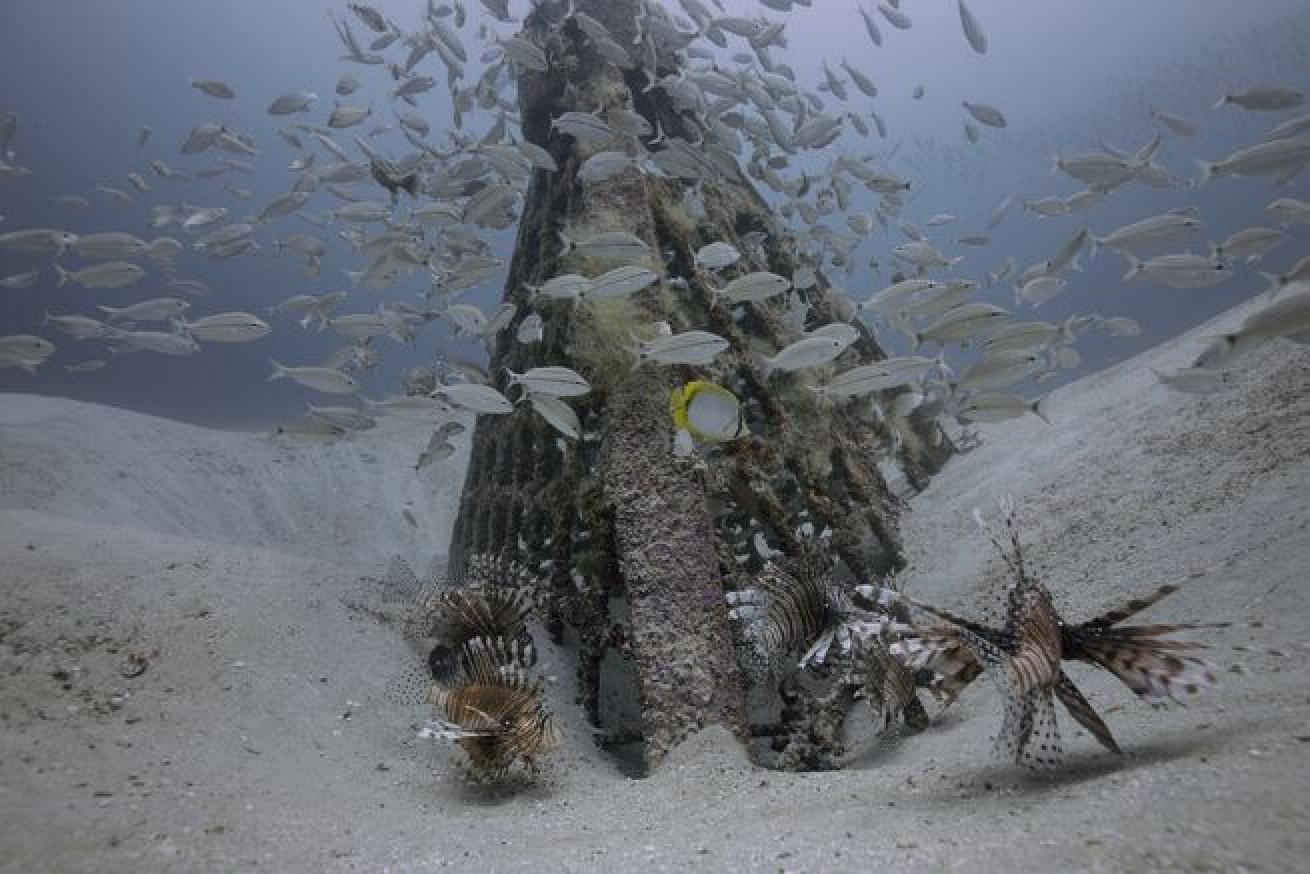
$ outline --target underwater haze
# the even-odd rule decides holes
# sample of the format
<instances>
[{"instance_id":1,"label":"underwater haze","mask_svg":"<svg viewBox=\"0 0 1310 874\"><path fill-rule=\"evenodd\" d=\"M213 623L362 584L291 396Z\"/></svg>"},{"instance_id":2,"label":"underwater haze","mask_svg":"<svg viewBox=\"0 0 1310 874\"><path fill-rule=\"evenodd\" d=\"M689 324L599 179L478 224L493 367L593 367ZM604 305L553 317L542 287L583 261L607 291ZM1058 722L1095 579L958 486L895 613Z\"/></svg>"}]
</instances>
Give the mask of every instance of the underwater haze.
<instances>
[{"instance_id":1,"label":"underwater haze","mask_svg":"<svg viewBox=\"0 0 1310 874\"><path fill-rule=\"evenodd\" d=\"M4 0L0 94L0 871L307 871L1292 871L1310 859L1310 500L1310 0Z\"/></svg>"},{"instance_id":2,"label":"underwater haze","mask_svg":"<svg viewBox=\"0 0 1310 874\"><path fill-rule=\"evenodd\" d=\"M118 307L167 294L167 275L147 260L145 278L121 289L58 287L51 257L0 249L0 278L39 272L31 286L0 288L0 335L36 334L54 341L59 349L34 375L14 367L0 369L0 391L34 392L102 402L199 423L251 428L297 417L316 395L289 380L267 382L272 358L289 365L319 365L352 340L266 311L292 295L349 291L336 316L404 302L431 313L447 302L424 299L434 283L426 267L402 274L384 288L353 287L346 271L364 270L370 259L337 234L353 226L324 217L344 202L320 186L299 211L255 225L256 247L230 258L207 257L192 246L204 232L151 228L152 207L163 204L226 208L228 223L257 213L298 181L288 167L301 153L277 135L291 124L324 125L335 101L373 110L361 125L333 133L356 158L349 135L391 126L368 141L393 160L415 152L396 129L396 81L385 67L342 63L342 45L321 3L192 4L149 0L117 4L19 1L8 4L0 46L11 74L0 79L0 111L15 114L11 163L30 172L0 183L0 233L47 226L79 234L121 230L149 240L166 233L187 246L169 275L203 282L213 294L189 299L188 318L240 310L268 318L272 333L248 344L205 343L193 355L169 356L60 335L43 323L44 314L102 316L98 305ZM887 134L863 136L849 124L831 145L797 154L783 175L823 174L836 154L879 156L888 171L913 182L899 214L872 229L843 264L824 269L855 302L913 271L889 252L907 239L899 224L948 213L956 222L926 231L934 244L961 263L937 276L984 280L1012 256L1019 269L1050 256L1084 224L1099 236L1131 221L1182 207L1197 207L1206 229L1183 246L1198 253L1243 227L1273 223L1262 211L1274 197L1306 192L1305 173L1281 191L1260 179L1224 179L1196 188L1197 160L1218 160L1289 116L1212 105L1222 92L1264 84L1305 87L1310 28L1299 0L1267 0L1238 7L1216 0L1008 3L980 0L972 4L989 40L986 55L968 49L954 3L906 3L914 27L900 31L878 16L884 45L871 44L854 4L818 2L782 14L745 0L724 0L727 15L765 15L786 22L787 49L775 53L794 68L798 84L841 112L880 115ZM1140 351L1266 288L1257 270L1281 273L1295 261L1307 227L1301 223L1259 264L1234 263L1231 277L1214 287L1178 289L1122 280L1128 262L1115 252L1084 253L1061 295L1021 315L1058 324L1076 313L1126 317L1141 324L1140 336L1117 337L1094 331L1079 339L1079 365L1050 372L1030 394ZM1201 129L1194 138L1166 135L1157 160L1177 180L1169 189L1129 184L1084 213L1041 219L1016 205L984 246L960 246L957 237L982 233L994 207L1011 191L1023 199L1071 195L1083 186L1051 170L1052 156L1107 146L1136 152L1161 129L1147 114L1152 109L1179 114ZM481 342L455 338L448 319L420 322L413 341L374 340L375 366L355 371L367 396L397 392L403 372L444 355L486 362ZM417 111L431 124L427 142L443 150L455 128L445 71L431 55L418 67L441 83L416 98ZM179 145L202 122L216 122L250 137L259 154L180 154ZM821 62L841 74L843 59L873 77L879 96L869 99L847 82L847 102L824 90ZM965 139L964 99L1003 109L1006 128L983 127L977 144ZM472 56L465 82L480 70L474 34L484 23L508 37L518 25L497 22L472 1L464 33ZM314 275L306 275L304 258L275 246L291 234L315 235L326 247ZM495 275L455 296L492 314L500 300L502 278ZM319 96L309 112L274 117L265 110L277 96L303 90ZM155 159L187 175L215 166L221 157L241 163L216 178L163 179L149 169ZM424 3L387 2L384 12L404 29L418 23ZM977 291L976 300L1015 307L1013 278ZM508 264L513 230L482 230L491 253ZM215 99L190 86L191 79L222 81L235 91L235 99ZM878 336L893 350L909 350L905 330L877 323ZM481 136L491 123L488 112L465 115L462 133ZM877 212L877 195L858 189L848 212ZM386 192L367 179L349 186L361 199L386 200ZM742 67L730 57L746 43L731 36L728 50L714 49L724 70ZM360 80L357 93L337 98L333 87L345 73ZM323 164L334 159L302 131L306 149ZM68 252L58 260L70 270L95 263ZM88 359L108 362L94 373L67 370ZM136 191L126 177L138 172L151 190ZM127 193L130 203L96 189L98 184ZM136 139L143 125L154 131L142 149ZM86 207L55 200L60 196L85 197ZM756 183L777 205L789 199ZM824 220L847 233L839 214ZM398 218L412 204L402 191Z\"/></svg>"}]
</instances>

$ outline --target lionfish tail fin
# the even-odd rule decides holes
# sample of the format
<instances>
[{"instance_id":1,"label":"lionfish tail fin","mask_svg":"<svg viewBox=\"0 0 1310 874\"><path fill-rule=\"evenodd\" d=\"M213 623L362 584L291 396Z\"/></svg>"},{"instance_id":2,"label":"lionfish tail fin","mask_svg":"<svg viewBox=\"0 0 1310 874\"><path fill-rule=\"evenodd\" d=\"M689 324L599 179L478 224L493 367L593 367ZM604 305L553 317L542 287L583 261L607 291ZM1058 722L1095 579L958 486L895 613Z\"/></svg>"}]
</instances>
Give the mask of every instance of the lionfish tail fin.
<instances>
[{"instance_id":1,"label":"lionfish tail fin","mask_svg":"<svg viewBox=\"0 0 1310 874\"><path fill-rule=\"evenodd\" d=\"M1078 640L1076 649L1066 656L1091 662L1114 674L1137 695L1157 705L1179 700L1178 694L1195 695L1215 685L1217 681L1213 667L1201 659L1183 653L1204 647L1199 643L1166 639L1162 635L1178 630L1184 626L1118 627L1108 632L1084 636Z\"/></svg>"}]
</instances>

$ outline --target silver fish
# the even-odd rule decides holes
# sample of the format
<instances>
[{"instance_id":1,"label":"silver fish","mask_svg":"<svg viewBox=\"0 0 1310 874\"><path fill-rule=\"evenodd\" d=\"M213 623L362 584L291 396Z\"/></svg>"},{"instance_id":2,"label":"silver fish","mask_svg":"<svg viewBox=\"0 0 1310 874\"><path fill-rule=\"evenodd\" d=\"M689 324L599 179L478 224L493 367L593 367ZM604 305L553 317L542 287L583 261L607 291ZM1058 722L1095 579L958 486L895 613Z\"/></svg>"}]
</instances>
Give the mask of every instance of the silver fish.
<instances>
[{"instance_id":1,"label":"silver fish","mask_svg":"<svg viewBox=\"0 0 1310 874\"><path fill-rule=\"evenodd\" d=\"M565 274L554 278L539 286L525 285L526 289L532 293L534 297L538 295L552 299L563 299L574 300L580 297L590 286L591 280L584 276L577 274Z\"/></svg>"},{"instance_id":2,"label":"silver fish","mask_svg":"<svg viewBox=\"0 0 1310 874\"><path fill-rule=\"evenodd\" d=\"M705 270L721 270L734 264L741 258L741 253L731 244L724 242L715 242L700 248L695 255L695 263L697 268Z\"/></svg>"},{"instance_id":3,"label":"silver fish","mask_svg":"<svg viewBox=\"0 0 1310 874\"><path fill-rule=\"evenodd\" d=\"M192 338L183 334L153 331L120 331L111 329L111 333L104 338L108 341L122 343L130 351L149 351L161 354L181 357L191 355L200 350L200 345Z\"/></svg>"},{"instance_id":4,"label":"silver fish","mask_svg":"<svg viewBox=\"0 0 1310 874\"><path fill-rule=\"evenodd\" d=\"M47 311L41 325L49 326L78 340L96 339L103 338L113 333L113 328L98 320L79 315L68 315L60 316L50 315Z\"/></svg>"},{"instance_id":5,"label":"silver fish","mask_svg":"<svg viewBox=\"0 0 1310 874\"><path fill-rule=\"evenodd\" d=\"M55 264L57 279L57 287L62 287L70 281L87 288L98 288L113 289L122 288L139 282L146 273L141 267L123 261L113 261L97 265L78 271L70 272L61 265Z\"/></svg>"},{"instance_id":6,"label":"silver fish","mask_svg":"<svg viewBox=\"0 0 1310 874\"><path fill-rule=\"evenodd\" d=\"M957 388L976 391L1005 388L1034 376L1045 367L1045 357L1031 350L1006 350L985 355L974 362L960 374Z\"/></svg>"},{"instance_id":7,"label":"silver fish","mask_svg":"<svg viewBox=\"0 0 1310 874\"><path fill-rule=\"evenodd\" d=\"M978 54L985 54L988 46L988 40L981 26L974 15L965 4L963 0L959 0L958 5L959 16L964 34L971 48Z\"/></svg>"},{"instance_id":8,"label":"silver fish","mask_svg":"<svg viewBox=\"0 0 1310 874\"><path fill-rule=\"evenodd\" d=\"M575 397L585 395L591 391L591 387L587 380L569 368L558 366L533 367L520 374L506 368L506 373L510 387L521 386L525 394L546 395L556 397Z\"/></svg>"},{"instance_id":9,"label":"silver fish","mask_svg":"<svg viewBox=\"0 0 1310 874\"><path fill-rule=\"evenodd\" d=\"M1251 227L1234 233L1222 243L1212 245L1212 255L1216 260L1221 258L1242 259L1249 261L1258 261L1267 252L1283 241L1287 237L1283 232L1273 228Z\"/></svg>"},{"instance_id":10,"label":"silver fish","mask_svg":"<svg viewBox=\"0 0 1310 874\"><path fill-rule=\"evenodd\" d=\"M1007 124L1004 115L995 107L985 104L963 101L962 105L977 122L995 128L1004 128Z\"/></svg>"},{"instance_id":11,"label":"silver fish","mask_svg":"<svg viewBox=\"0 0 1310 874\"><path fill-rule=\"evenodd\" d=\"M224 82L216 80L190 80L191 87L202 92L208 96L221 99L231 99L235 98L236 94L234 90Z\"/></svg>"},{"instance_id":12,"label":"silver fish","mask_svg":"<svg viewBox=\"0 0 1310 874\"><path fill-rule=\"evenodd\" d=\"M1219 109L1229 105L1235 105L1251 111L1280 111L1302 105L1305 101L1304 94L1294 89L1279 87L1257 87L1241 92L1223 94L1212 108Z\"/></svg>"},{"instance_id":13,"label":"silver fish","mask_svg":"<svg viewBox=\"0 0 1310 874\"><path fill-rule=\"evenodd\" d=\"M205 316L193 322L178 322L177 326L179 330L199 340L208 342L231 343L243 343L257 341L271 332L271 328L267 323L250 313L238 312L230 312Z\"/></svg>"},{"instance_id":14,"label":"silver fish","mask_svg":"<svg viewBox=\"0 0 1310 874\"><path fill-rule=\"evenodd\" d=\"M544 334L544 323L541 316L536 313L531 313L520 323L515 335L517 342L529 345L542 341Z\"/></svg>"},{"instance_id":15,"label":"silver fish","mask_svg":"<svg viewBox=\"0 0 1310 874\"><path fill-rule=\"evenodd\" d=\"M107 314L109 321L153 322L164 321L179 318L190 308L190 303L174 298L158 298L137 303L121 308L98 306L98 309Z\"/></svg>"},{"instance_id":16,"label":"silver fish","mask_svg":"<svg viewBox=\"0 0 1310 874\"><path fill-rule=\"evenodd\" d=\"M268 114L276 116L283 116L307 112L311 109L318 98L313 92L302 91L285 94L275 99L268 107Z\"/></svg>"},{"instance_id":17,"label":"silver fish","mask_svg":"<svg viewBox=\"0 0 1310 874\"><path fill-rule=\"evenodd\" d=\"M1310 138L1289 138L1269 141L1240 150L1217 162L1198 161L1202 171L1201 185L1218 176L1248 176L1272 173L1282 174L1310 165Z\"/></svg>"},{"instance_id":18,"label":"silver fish","mask_svg":"<svg viewBox=\"0 0 1310 874\"><path fill-rule=\"evenodd\" d=\"M18 368L35 375L40 364L54 354L56 350L55 344L39 336L23 334L0 337L0 368Z\"/></svg>"},{"instance_id":19,"label":"silver fish","mask_svg":"<svg viewBox=\"0 0 1310 874\"><path fill-rule=\"evenodd\" d=\"M275 360L271 362L274 369L268 380L271 381L288 378L308 388L327 394L350 394L359 390L359 384L350 376L335 369L320 367L286 367Z\"/></svg>"},{"instance_id":20,"label":"silver fish","mask_svg":"<svg viewBox=\"0 0 1310 874\"><path fill-rule=\"evenodd\" d=\"M715 295L732 303L759 302L787 292L791 287L791 280L770 272L761 271L748 274L732 280L723 289L713 289Z\"/></svg>"},{"instance_id":21,"label":"silver fish","mask_svg":"<svg viewBox=\"0 0 1310 874\"><path fill-rule=\"evenodd\" d=\"M643 290L659 281L659 276L654 271L643 267L630 265L619 267L591 280L588 286L578 294L581 299L596 299L624 297Z\"/></svg>"},{"instance_id":22,"label":"silver fish","mask_svg":"<svg viewBox=\"0 0 1310 874\"><path fill-rule=\"evenodd\" d=\"M1029 400L1013 395L989 392L976 395L967 400L956 412L956 419L962 423L995 423L1017 418L1029 413L1036 415L1044 421L1050 423L1041 407L1044 398Z\"/></svg>"},{"instance_id":23,"label":"silver fish","mask_svg":"<svg viewBox=\"0 0 1310 874\"><path fill-rule=\"evenodd\" d=\"M584 257L602 260L627 261L638 261L647 259L650 253L649 246L639 237L629 232L621 231L604 232L581 241L575 241L562 231L559 234L562 246L561 257L576 253Z\"/></svg>"},{"instance_id":24,"label":"silver fish","mask_svg":"<svg viewBox=\"0 0 1310 874\"><path fill-rule=\"evenodd\" d=\"M78 235L60 230L48 228L34 228L0 234L0 249L36 252L49 252L59 256L79 239Z\"/></svg>"},{"instance_id":25,"label":"silver fish","mask_svg":"<svg viewBox=\"0 0 1310 874\"><path fill-rule=\"evenodd\" d=\"M479 413L497 415L505 415L513 412L513 404L499 392L490 386L473 383L461 383L450 385L438 386L432 394L433 398L440 398L457 407Z\"/></svg>"},{"instance_id":26,"label":"silver fish","mask_svg":"<svg viewBox=\"0 0 1310 874\"><path fill-rule=\"evenodd\" d=\"M581 429L581 424L575 411L558 397L546 394L530 394L526 396L533 409L537 413L559 432L570 439L580 439Z\"/></svg>"},{"instance_id":27,"label":"silver fish","mask_svg":"<svg viewBox=\"0 0 1310 874\"><path fill-rule=\"evenodd\" d=\"M1158 256L1144 261L1127 252L1130 266L1124 277L1125 282L1143 278L1174 288L1197 288L1213 286L1226 281L1232 273L1228 267L1212 257L1193 254L1182 254Z\"/></svg>"},{"instance_id":28,"label":"silver fish","mask_svg":"<svg viewBox=\"0 0 1310 874\"><path fill-rule=\"evenodd\" d=\"M696 366L706 366L730 347L726 339L707 331L693 330L659 337L649 342L637 341L633 349L634 368L647 361L668 365L677 364Z\"/></svg>"},{"instance_id":29,"label":"silver fish","mask_svg":"<svg viewBox=\"0 0 1310 874\"><path fill-rule=\"evenodd\" d=\"M841 355L850 344L838 338L826 336L816 336L803 338L788 345L772 357L758 356L754 360L762 380L767 381L774 372L792 372L828 363Z\"/></svg>"},{"instance_id":30,"label":"silver fish","mask_svg":"<svg viewBox=\"0 0 1310 874\"><path fill-rule=\"evenodd\" d=\"M1002 308L987 304L973 303L961 305L947 312L937 321L922 331L911 332L916 348L928 339L942 345L954 341L958 341L978 337L985 337L1011 319L1010 313Z\"/></svg>"}]
</instances>

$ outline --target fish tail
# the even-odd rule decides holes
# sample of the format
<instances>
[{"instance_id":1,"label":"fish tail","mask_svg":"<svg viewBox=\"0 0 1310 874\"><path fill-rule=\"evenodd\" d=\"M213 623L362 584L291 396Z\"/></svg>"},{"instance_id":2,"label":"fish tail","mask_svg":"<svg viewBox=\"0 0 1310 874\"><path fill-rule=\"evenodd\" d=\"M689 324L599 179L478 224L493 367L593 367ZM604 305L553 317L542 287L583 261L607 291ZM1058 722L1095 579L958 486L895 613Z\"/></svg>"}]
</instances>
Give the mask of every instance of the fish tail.
<instances>
[{"instance_id":1,"label":"fish tail","mask_svg":"<svg viewBox=\"0 0 1310 874\"><path fill-rule=\"evenodd\" d=\"M1105 242L1105 238L1100 238L1093 235L1090 238L1091 242L1089 260L1094 262L1099 252L1100 246Z\"/></svg>"},{"instance_id":2,"label":"fish tail","mask_svg":"<svg viewBox=\"0 0 1310 874\"><path fill-rule=\"evenodd\" d=\"M760 380L767 383L775 369L773 362L771 360L759 353L752 353L751 357L753 366L760 375Z\"/></svg>"},{"instance_id":3,"label":"fish tail","mask_svg":"<svg viewBox=\"0 0 1310 874\"><path fill-rule=\"evenodd\" d=\"M1225 94L1221 96L1211 108L1214 110L1222 109L1229 101L1229 96Z\"/></svg>"},{"instance_id":4,"label":"fish tail","mask_svg":"<svg viewBox=\"0 0 1310 874\"><path fill-rule=\"evenodd\" d=\"M565 257L576 249L576 243L562 230L557 232L561 245L560 257Z\"/></svg>"},{"instance_id":5,"label":"fish tail","mask_svg":"<svg viewBox=\"0 0 1310 874\"><path fill-rule=\"evenodd\" d=\"M110 316L111 321L115 315L121 312L121 309L102 305L98 305L96 308ZM48 319L48 312L47 317Z\"/></svg>"},{"instance_id":6,"label":"fish tail","mask_svg":"<svg viewBox=\"0 0 1310 874\"><path fill-rule=\"evenodd\" d=\"M954 376L954 372L947 362L945 356L946 349L943 347L940 351L937 359L936 366L943 379L948 379Z\"/></svg>"},{"instance_id":7,"label":"fish tail","mask_svg":"<svg viewBox=\"0 0 1310 874\"><path fill-rule=\"evenodd\" d=\"M273 381L287 377L288 375L286 367L275 360L270 359L273 369L272 374L268 377L268 381Z\"/></svg>"},{"instance_id":8,"label":"fish tail","mask_svg":"<svg viewBox=\"0 0 1310 874\"><path fill-rule=\"evenodd\" d=\"M1090 662L1114 674L1138 696L1155 703L1164 703L1175 699L1178 692L1194 695L1217 684L1212 665L1186 652L1201 648L1201 644L1169 639L1165 636L1187 626L1158 626L1098 628L1091 634L1083 636L1081 626L1070 635L1076 639L1066 657Z\"/></svg>"},{"instance_id":9,"label":"fish tail","mask_svg":"<svg viewBox=\"0 0 1310 874\"><path fill-rule=\"evenodd\" d=\"M1030 406L1030 411L1048 425L1053 424L1041 406L1049 399L1049 394L1048 395L1035 399Z\"/></svg>"},{"instance_id":10,"label":"fish tail","mask_svg":"<svg viewBox=\"0 0 1310 874\"><path fill-rule=\"evenodd\" d=\"M61 288L65 286L71 275L62 265L56 263L54 265L57 277L57 288Z\"/></svg>"},{"instance_id":11,"label":"fish tail","mask_svg":"<svg viewBox=\"0 0 1310 874\"><path fill-rule=\"evenodd\" d=\"M630 354L632 355L633 361L629 372L636 372L641 366L644 361L639 338L630 330L629 335L632 341L632 345L629 349Z\"/></svg>"},{"instance_id":12,"label":"fish tail","mask_svg":"<svg viewBox=\"0 0 1310 874\"><path fill-rule=\"evenodd\" d=\"M1051 175L1057 175L1061 168L1061 160L1059 155L1053 155Z\"/></svg>"},{"instance_id":13,"label":"fish tail","mask_svg":"<svg viewBox=\"0 0 1310 874\"><path fill-rule=\"evenodd\" d=\"M1129 262L1129 269L1124 275L1123 280L1129 281L1137 278L1143 272L1143 262L1131 253L1124 253Z\"/></svg>"},{"instance_id":14,"label":"fish tail","mask_svg":"<svg viewBox=\"0 0 1310 874\"><path fill-rule=\"evenodd\" d=\"M1163 140L1162 136L1158 131L1151 141L1145 146L1134 156L1137 162L1142 165L1142 169L1148 166L1158 152Z\"/></svg>"},{"instance_id":15,"label":"fish tail","mask_svg":"<svg viewBox=\"0 0 1310 874\"><path fill-rule=\"evenodd\" d=\"M1267 298L1271 300L1276 297L1282 288L1282 283L1279 277L1269 272L1260 271L1260 276L1269 284L1266 290Z\"/></svg>"},{"instance_id":16,"label":"fish tail","mask_svg":"<svg viewBox=\"0 0 1310 874\"><path fill-rule=\"evenodd\" d=\"M1199 186L1208 183L1214 176L1216 164L1197 159L1197 163L1202 171L1202 175L1196 184Z\"/></svg>"}]
</instances>

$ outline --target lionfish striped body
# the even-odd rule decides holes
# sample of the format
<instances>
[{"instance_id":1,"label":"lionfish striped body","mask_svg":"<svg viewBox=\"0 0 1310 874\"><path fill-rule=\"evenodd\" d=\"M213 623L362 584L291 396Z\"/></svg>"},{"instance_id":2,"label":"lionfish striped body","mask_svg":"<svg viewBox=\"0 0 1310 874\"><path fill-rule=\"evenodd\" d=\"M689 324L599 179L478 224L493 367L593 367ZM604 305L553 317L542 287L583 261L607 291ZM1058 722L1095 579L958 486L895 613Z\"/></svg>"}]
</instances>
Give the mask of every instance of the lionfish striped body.
<instances>
[{"instance_id":1,"label":"lionfish striped body","mask_svg":"<svg viewBox=\"0 0 1310 874\"><path fill-rule=\"evenodd\" d=\"M535 769L536 760L558 743L558 732L543 702L541 682L531 673L538 657L528 625L532 610L533 575L518 563L474 555L460 575L448 576L434 575L432 581L422 585L403 561L394 562L387 573L394 592L411 597L415 608L406 634L431 646L427 660L426 701L437 709L437 717L419 733L423 737L456 741L467 754L473 775L482 780L501 780L518 761ZM418 703L409 697L413 684L408 674L396 684L394 697L406 703Z\"/></svg>"},{"instance_id":2,"label":"lionfish striped body","mask_svg":"<svg viewBox=\"0 0 1310 874\"><path fill-rule=\"evenodd\" d=\"M849 595L832 583L833 558L827 552L815 549L782 563L770 560L758 574L753 588L727 593L731 618L741 623L742 646L738 651L744 668L757 684L784 678L791 670L826 665L835 651L844 672L839 681L858 686L887 729L910 707L919 714L914 673L888 654L886 635L906 628L885 615L868 612L855 606Z\"/></svg>"},{"instance_id":3,"label":"lionfish striped body","mask_svg":"<svg viewBox=\"0 0 1310 874\"><path fill-rule=\"evenodd\" d=\"M782 675L794 664L821 663L850 607L848 598L829 583L830 561L822 553L812 552L790 561L785 566L770 559L756 578L754 588L727 593L731 618L741 621L749 667L755 673L766 672L774 676Z\"/></svg>"},{"instance_id":4,"label":"lionfish striped body","mask_svg":"<svg viewBox=\"0 0 1310 874\"><path fill-rule=\"evenodd\" d=\"M474 774L481 779L501 780L519 760L533 768L536 759L557 745L559 737L552 718L544 706L540 681L530 676L529 670L535 658L516 642L497 638L473 638L462 647L465 672L449 684L434 683L430 693L430 701L441 715L420 732L420 736L456 741L467 754Z\"/></svg>"},{"instance_id":5,"label":"lionfish striped body","mask_svg":"<svg viewBox=\"0 0 1310 874\"><path fill-rule=\"evenodd\" d=\"M526 627L531 607L528 583L531 575L518 564L481 556L473 556L460 576L431 582L418 594L417 605L421 636L436 641L427 659L434 678L449 682L461 668L460 659L466 643L476 638L499 639L518 642L525 652L533 653L531 636Z\"/></svg>"},{"instance_id":6,"label":"lionfish striped body","mask_svg":"<svg viewBox=\"0 0 1310 874\"><path fill-rule=\"evenodd\" d=\"M909 724L922 728L927 724L926 715L917 697L917 682L915 673L891 655L887 643L880 636L872 639L862 639L855 647L851 675L859 684L865 698L876 717L882 731L888 731L895 727L897 720L903 716Z\"/></svg>"},{"instance_id":7,"label":"lionfish striped body","mask_svg":"<svg viewBox=\"0 0 1310 874\"><path fill-rule=\"evenodd\" d=\"M1178 584L1164 585L1152 593L1082 624L1070 625L1061 618L1046 587L1026 573L1011 504L1002 502L1002 515L1009 537L1008 549L990 529L991 539L1005 561L1011 577L1004 628L995 629L913 601L892 590L861 587L856 591L876 599L884 608L899 605L910 611L916 634L893 644L891 652L913 670L929 669L937 674L936 688L951 700L981 673L990 676L1004 699L1004 718L996 743L1006 756L1037 771L1055 766L1063 753L1053 700L1059 699L1071 716L1105 747L1118 755L1121 751L1110 730L1061 667L1065 660L1086 661L1110 671L1141 697L1158 705L1175 699L1176 693L1194 694L1214 684L1216 676L1207 664L1190 654L1204 645L1166 637L1179 631L1218 628L1223 624L1191 624L1124 626L1119 624L1178 590Z\"/></svg>"}]
</instances>

